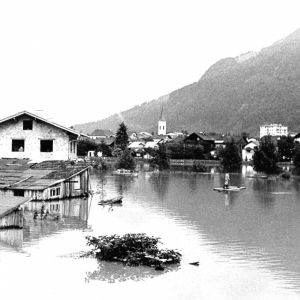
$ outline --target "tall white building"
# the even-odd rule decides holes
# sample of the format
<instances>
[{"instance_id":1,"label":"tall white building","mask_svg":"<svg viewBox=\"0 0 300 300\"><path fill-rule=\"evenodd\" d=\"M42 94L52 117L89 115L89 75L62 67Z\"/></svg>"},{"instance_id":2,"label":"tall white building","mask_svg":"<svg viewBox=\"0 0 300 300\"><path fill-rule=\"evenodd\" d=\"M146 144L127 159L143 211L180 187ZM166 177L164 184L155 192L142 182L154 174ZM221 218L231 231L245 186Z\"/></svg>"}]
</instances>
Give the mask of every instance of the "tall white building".
<instances>
[{"instance_id":1,"label":"tall white building","mask_svg":"<svg viewBox=\"0 0 300 300\"><path fill-rule=\"evenodd\" d=\"M271 124L267 125L261 125L260 128L260 138L267 135L274 136L287 136L288 134L288 127L280 124Z\"/></svg>"},{"instance_id":2,"label":"tall white building","mask_svg":"<svg viewBox=\"0 0 300 300\"><path fill-rule=\"evenodd\" d=\"M161 115L159 120L158 123L158 135L166 135L166 122L165 118L163 114L163 108L161 111Z\"/></svg>"}]
</instances>

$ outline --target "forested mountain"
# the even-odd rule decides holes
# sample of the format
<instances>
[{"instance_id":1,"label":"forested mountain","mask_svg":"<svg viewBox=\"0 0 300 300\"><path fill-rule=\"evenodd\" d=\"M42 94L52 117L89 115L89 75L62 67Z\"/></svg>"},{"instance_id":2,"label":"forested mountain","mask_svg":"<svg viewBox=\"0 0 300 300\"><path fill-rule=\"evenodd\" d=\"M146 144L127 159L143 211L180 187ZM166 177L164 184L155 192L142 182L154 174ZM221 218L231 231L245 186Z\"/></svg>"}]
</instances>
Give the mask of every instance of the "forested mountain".
<instances>
[{"instance_id":1,"label":"forested mountain","mask_svg":"<svg viewBox=\"0 0 300 300\"><path fill-rule=\"evenodd\" d=\"M254 135L258 133L260 125L268 123L278 123L289 126L289 130L300 132L300 28L292 34L257 53L250 52L235 58L228 58L222 59L210 67L198 82L186 86L156 100L151 101L100 121L74 126L77 130L89 133L98 128L115 130L123 119L129 130L156 132L161 109L163 107L168 131L179 131L186 130L190 132L197 131L233 133L249 132Z\"/></svg>"}]
</instances>

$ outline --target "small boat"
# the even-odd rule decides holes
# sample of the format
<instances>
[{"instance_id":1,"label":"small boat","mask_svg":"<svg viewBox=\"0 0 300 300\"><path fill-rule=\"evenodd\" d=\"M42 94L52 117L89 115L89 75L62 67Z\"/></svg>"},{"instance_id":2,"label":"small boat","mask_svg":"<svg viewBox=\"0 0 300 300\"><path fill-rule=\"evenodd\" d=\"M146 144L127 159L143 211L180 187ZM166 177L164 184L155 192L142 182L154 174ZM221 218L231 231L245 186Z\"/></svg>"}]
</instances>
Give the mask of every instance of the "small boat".
<instances>
[{"instance_id":1,"label":"small boat","mask_svg":"<svg viewBox=\"0 0 300 300\"><path fill-rule=\"evenodd\" d=\"M251 176L247 176L247 178L257 178L266 179L269 177L266 175L253 175Z\"/></svg>"},{"instance_id":2,"label":"small boat","mask_svg":"<svg viewBox=\"0 0 300 300\"><path fill-rule=\"evenodd\" d=\"M123 196L119 196L117 197L105 200L102 200L98 202L98 205L109 205L118 204L122 203Z\"/></svg>"},{"instance_id":3,"label":"small boat","mask_svg":"<svg viewBox=\"0 0 300 300\"><path fill-rule=\"evenodd\" d=\"M221 187L219 188L215 188L213 189L220 192L221 191L239 191L245 189L245 187L231 186L227 187L229 188L225 188Z\"/></svg>"},{"instance_id":4,"label":"small boat","mask_svg":"<svg viewBox=\"0 0 300 300\"><path fill-rule=\"evenodd\" d=\"M138 176L138 172L132 171L134 170L121 169L117 169L117 170L113 172L113 174L122 175L137 176Z\"/></svg>"}]
</instances>

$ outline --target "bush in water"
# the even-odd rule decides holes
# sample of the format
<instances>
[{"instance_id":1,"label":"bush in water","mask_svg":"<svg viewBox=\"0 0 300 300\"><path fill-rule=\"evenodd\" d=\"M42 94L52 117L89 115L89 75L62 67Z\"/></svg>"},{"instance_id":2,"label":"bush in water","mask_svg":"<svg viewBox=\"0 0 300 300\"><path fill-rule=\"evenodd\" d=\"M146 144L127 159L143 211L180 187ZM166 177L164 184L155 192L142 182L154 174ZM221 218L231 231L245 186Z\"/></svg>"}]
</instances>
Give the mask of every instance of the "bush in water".
<instances>
[{"instance_id":1,"label":"bush in water","mask_svg":"<svg viewBox=\"0 0 300 300\"><path fill-rule=\"evenodd\" d=\"M173 250L165 249L158 249L157 244L160 242L158 238L152 237L148 237L144 234L127 234L123 236L114 235L110 236L101 236L97 237L87 236L86 239L88 240L87 245L93 247L92 251L96 257L101 260L112 261L119 261L131 266L147 265L155 268L158 270L163 270L165 266L163 264L180 263L181 258L181 254Z\"/></svg>"}]
</instances>

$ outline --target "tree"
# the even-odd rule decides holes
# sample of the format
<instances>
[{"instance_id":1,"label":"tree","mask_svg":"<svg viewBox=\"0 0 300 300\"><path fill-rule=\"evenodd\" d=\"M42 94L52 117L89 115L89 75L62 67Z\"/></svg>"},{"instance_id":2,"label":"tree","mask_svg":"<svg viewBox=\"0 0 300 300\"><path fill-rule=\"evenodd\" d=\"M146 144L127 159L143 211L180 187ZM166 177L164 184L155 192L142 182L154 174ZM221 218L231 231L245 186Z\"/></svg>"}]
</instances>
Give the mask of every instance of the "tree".
<instances>
[{"instance_id":1,"label":"tree","mask_svg":"<svg viewBox=\"0 0 300 300\"><path fill-rule=\"evenodd\" d=\"M293 164L298 172L300 172L300 144L298 143L296 144L295 145L293 149Z\"/></svg>"},{"instance_id":2,"label":"tree","mask_svg":"<svg viewBox=\"0 0 300 300\"><path fill-rule=\"evenodd\" d=\"M293 148L294 148L294 139L290 136L281 136L280 140L277 141L278 153L280 162L281 161L291 161Z\"/></svg>"},{"instance_id":3,"label":"tree","mask_svg":"<svg viewBox=\"0 0 300 300\"><path fill-rule=\"evenodd\" d=\"M77 145L77 155L82 156L86 156L89 150L90 151L95 150L96 146L96 145L95 141L89 138L86 138L78 140Z\"/></svg>"},{"instance_id":4,"label":"tree","mask_svg":"<svg viewBox=\"0 0 300 300\"><path fill-rule=\"evenodd\" d=\"M229 172L238 171L241 169L242 162L241 153L238 145L237 144L234 139L232 139L225 143L225 147L220 147L218 150L218 155L220 159L220 163L224 170L225 171Z\"/></svg>"},{"instance_id":5,"label":"tree","mask_svg":"<svg viewBox=\"0 0 300 300\"><path fill-rule=\"evenodd\" d=\"M121 148L119 149L125 150L127 148L128 142L128 137L127 128L124 122L122 122L119 126L119 127L116 133L116 137L115 141L116 147Z\"/></svg>"},{"instance_id":6,"label":"tree","mask_svg":"<svg viewBox=\"0 0 300 300\"><path fill-rule=\"evenodd\" d=\"M165 144L158 144L158 148L156 149L147 149L148 153L153 157L150 160L150 166L157 168L161 171L165 169L169 169L170 165L169 164L169 153L167 152L167 148Z\"/></svg>"},{"instance_id":7,"label":"tree","mask_svg":"<svg viewBox=\"0 0 300 300\"><path fill-rule=\"evenodd\" d=\"M182 143L169 143L167 147L170 158L175 159L205 159L204 152L204 148L203 146L198 144L196 145L188 143L184 143L180 142Z\"/></svg>"},{"instance_id":8,"label":"tree","mask_svg":"<svg viewBox=\"0 0 300 300\"><path fill-rule=\"evenodd\" d=\"M136 165L135 161L132 155L130 150L129 149L125 149L122 154L118 159L115 165L116 168L119 169L134 170Z\"/></svg>"},{"instance_id":9,"label":"tree","mask_svg":"<svg viewBox=\"0 0 300 300\"><path fill-rule=\"evenodd\" d=\"M105 140L101 140L100 144L98 144L95 151L95 154L96 156L99 151L103 153L101 154L104 156L110 157L112 156L112 152L110 148L104 141Z\"/></svg>"},{"instance_id":10,"label":"tree","mask_svg":"<svg viewBox=\"0 0 300 300\"><path fill-rule=\"evenodd\" d=\"M275 145L272 141L271 136L264 136L261 140L259 147L255 149L252 160L253 160L253 167L255 171L260 172L264 172L268 174L273 174L278 172L278 153L276 149Z\"/></svg>"}]
</instances>

